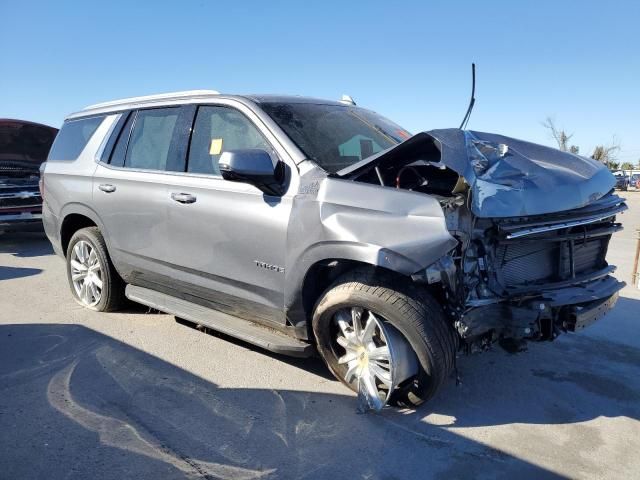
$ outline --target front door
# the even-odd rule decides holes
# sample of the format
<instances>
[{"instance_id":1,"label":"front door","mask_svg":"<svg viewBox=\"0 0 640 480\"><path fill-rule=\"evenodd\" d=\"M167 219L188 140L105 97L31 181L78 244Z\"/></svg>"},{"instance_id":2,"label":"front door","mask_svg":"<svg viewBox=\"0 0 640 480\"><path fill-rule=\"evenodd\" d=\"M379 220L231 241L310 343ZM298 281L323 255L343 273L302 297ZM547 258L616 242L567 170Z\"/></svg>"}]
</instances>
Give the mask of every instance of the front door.
<instances>
[{"instance_id":1,"label":"front door","mask_svg":"<svg viewBox=\"0 0 640 480\"><path fill-rule=\"evenodd\" d=\"M187 161L187 172L182 175L171 175L167 182L169 201L168 225L170 244L167 258L174 268L174 276L184 298L230 314L278 327L284 326L284 275L287 228L291 207L291 197L286 194L282 197L269 197L251 185L225 181L220 176L218 161L222 152L241 148L260 148L268 151L275 157L276 153L265 136L245 114L231 107L206 105L198 108L192 132Z\"/></svg>"}]
</instances>

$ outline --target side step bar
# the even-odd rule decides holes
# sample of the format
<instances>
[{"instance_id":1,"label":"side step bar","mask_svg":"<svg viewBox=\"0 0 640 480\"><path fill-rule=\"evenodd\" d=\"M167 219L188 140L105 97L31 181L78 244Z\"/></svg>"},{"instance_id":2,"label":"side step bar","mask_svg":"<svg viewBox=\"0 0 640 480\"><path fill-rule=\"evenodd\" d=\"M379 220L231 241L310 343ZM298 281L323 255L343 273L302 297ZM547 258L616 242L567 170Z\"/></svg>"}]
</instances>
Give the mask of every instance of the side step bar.
<instances>
[{"instance_id":1,"label":"side step bar","mask_svg":"<svg viewBox=\"0 0 640 480\"><path fill-rule=\"evenodd\" d=\"M286 335L258 324L211 309L169 295L133 285L127 285L125 293L129 299L167 313L207 327L273 352L298 357L308 357L313 355L314 349L312 345Z\"/></svg>"}]
</instances>

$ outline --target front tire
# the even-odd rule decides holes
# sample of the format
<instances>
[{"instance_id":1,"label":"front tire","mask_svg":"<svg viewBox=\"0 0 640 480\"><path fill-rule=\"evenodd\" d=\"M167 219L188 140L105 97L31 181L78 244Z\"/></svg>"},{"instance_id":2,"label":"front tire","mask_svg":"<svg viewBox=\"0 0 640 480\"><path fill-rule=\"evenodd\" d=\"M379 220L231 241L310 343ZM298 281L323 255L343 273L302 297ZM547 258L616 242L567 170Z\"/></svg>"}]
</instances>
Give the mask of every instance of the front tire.
<instances>
[{"instance_id":1,"label":"front tire","mask_svg":"<svg viewBox=\"0 0 640 480\"><path fill-rule=\"evenodd\" d=\"M72 294L75 300L84 307L95 311L104 312L114 311L120 308L126 299L124 292L125 284L115 269L109 257L105 242L100 230L96 227L88 227L76 231L69 242L66 257L67 275Z\"/></svg>"},{"instance_id":2,"label":"front tire","mask_svg":"<svg viewBox=\"0 0 640 480\"><path fill-rule=\"evenodd\" d=\"M364 270L355 270L338 279L322 296L315 307L312 324L318 350L334 376L352 390L363 393L363 385L370 391L369 405L378 410L387 402L397 406L414 407L432 398L453 369L458 342L452 327L446 320L442 309L430 295L407 280L387 273ZM368 337L362 333L369 329ZM395 355L382 356L382 352Z\"/></svg>"}]
</instances>

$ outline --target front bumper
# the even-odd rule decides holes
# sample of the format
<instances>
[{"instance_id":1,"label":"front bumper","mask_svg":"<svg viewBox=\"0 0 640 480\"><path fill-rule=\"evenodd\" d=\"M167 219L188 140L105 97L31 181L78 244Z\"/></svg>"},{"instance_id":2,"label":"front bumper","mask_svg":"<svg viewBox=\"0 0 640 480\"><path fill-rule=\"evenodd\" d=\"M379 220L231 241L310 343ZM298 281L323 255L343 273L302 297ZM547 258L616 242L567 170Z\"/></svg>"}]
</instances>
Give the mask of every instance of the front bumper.
<instances>
[{"instance_id":1,"label":"front bumper","mask_svg":"<svg viewBox=\"0 0 640 480\"><path fill-rule=\"evenodd\" d=\"M487 305L470 308L456 322L456 328L464 341L473 342L480 338L491 337L487 340L495 341L501 338L538 340L551 340L562 332L573 332L580 331L603 317L614 307L620 291L626 284L609 275L582 284L540 291L535 297L512 299L508 299Z\"/></svg>"},{"instance_id":2,"label":"front bumper","mask_svg":"<svg viewBox=\"0 0 640 480\"><path fill-rule=\"evenodd\" d=\"M13 213L5 214L0 213L0 232L19 231L43 231L42 218L42 213L25 212Z\"/></svg>"},{"instance_id":3,"label":"front bumper","mask_svg":"<svg viewBox=\"0 0 640 480\"><path fill-rule=\"evenodd\" d=\"M588 304L572 306L569 310L563 323L563 327L568 331L575 332L579 331L589 326L605 316L615 305L619 296L619 292L615 292L614 294L607 298L593 302Z\"/></svg>"}]
</instances>

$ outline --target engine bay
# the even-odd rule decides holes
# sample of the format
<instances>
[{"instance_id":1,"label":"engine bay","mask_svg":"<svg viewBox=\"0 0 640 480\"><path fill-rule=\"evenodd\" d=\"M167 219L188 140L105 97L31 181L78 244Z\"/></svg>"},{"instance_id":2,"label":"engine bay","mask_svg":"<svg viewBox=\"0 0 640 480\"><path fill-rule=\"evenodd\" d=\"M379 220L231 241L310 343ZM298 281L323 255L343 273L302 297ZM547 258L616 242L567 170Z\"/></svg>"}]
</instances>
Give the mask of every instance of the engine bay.
<instances>
[{"instance_id":1,"label":"engine bay","mask_svg":"<svg viewBox=\"0 0 640 480\"><path fill-rule=\"evenodd\" d=\"M423 142L420 148L403 155L402 161L390 161L379 164L372 165L350 178L362 182L423 193L444 198L456 197L468 191L468 186L462 176L441 162L441 153L436 142Z\"/></svg>"}]
</instances>

